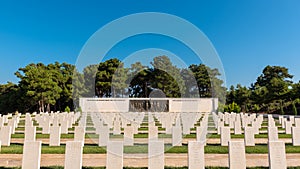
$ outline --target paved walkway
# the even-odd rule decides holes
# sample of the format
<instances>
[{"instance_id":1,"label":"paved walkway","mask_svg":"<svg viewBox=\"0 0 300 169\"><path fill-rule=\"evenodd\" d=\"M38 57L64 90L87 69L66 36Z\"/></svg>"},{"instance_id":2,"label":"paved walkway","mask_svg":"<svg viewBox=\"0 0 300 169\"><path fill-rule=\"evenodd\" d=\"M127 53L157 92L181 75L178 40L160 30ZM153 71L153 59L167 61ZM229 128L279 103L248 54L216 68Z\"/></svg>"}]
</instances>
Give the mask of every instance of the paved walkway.
<instances>
[{"instance_id":1,"label":"paved walkway","mask_svg":"<svg viewBox=\"0 0 300 169\"><path fill-rule=\"evenodd\" d=\"M148 161L147 154L124 154L124 166L137 167L147 167ZM205 166L228 166L228 154L205 154ZM106 154L83 154L83 166L105 166L106 162ZM22 162L22 154L0 154L0 166L12 167L21 166ZM42 154L41 166L56 166L54 165L64 166L64 162L65 154ZM165 154L165 166L187 166L187 154ZM262 166L268 166L268 154L246 154L247 162L247 167ZM300 166L300 154L287 154L287 166Z\"/></svg>"},{"instance_id":2,"label":"paved walkway","mask_svg":"<svg viewBox=\"0 0 300 169\"><path fill-rule=\"evenodd\" d=\"M134 142L140 144L144 144L148 143L148 139L146 138L136 138L135 137ZM208 138L207 141L208 144L220 144L220 139L218 138ZM85 144L98 144L98 139L96 138L94 139L90 138L86 138L85 140ZM267 138L256 138L255 141L256 144L267 144L268 140ZM11 143L17 143L22 144L24 141L24 139L20 138L13 138L12 140L11 138ZM283 141L286 143L292 143L292 139L290 138L281 138L278 140ZM184 138L183 141L184 144L187 144L189 140L190 141L194 141L197 139L193 138ZM47 138L43 139L37 139L37 141L42 141L42 143L47 144L49 144L49 139ZM172 143L172 139L170 138L159 139L161 140L164 140L165 143ZM75 139L63 139L65 138L61 139L61 143L65 145L66 141L72 141ZM245 139L237 138L232 138L232 140L243 140ZM121 140L123 139L119 139L115 138L110 140Z\"/></svg>"}]
</instances>

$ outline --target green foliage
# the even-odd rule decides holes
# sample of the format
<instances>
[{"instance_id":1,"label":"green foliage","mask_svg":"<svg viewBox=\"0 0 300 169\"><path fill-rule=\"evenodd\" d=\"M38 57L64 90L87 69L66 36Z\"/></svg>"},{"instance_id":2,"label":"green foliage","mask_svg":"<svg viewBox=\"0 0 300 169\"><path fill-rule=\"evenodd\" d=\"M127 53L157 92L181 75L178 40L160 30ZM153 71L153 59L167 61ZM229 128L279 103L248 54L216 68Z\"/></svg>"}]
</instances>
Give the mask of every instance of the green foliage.
<instances>
[{"instance_id":1,"label":"green foliage","mask_svg":"<svg viewBox=\"0 0 300 169\"><path fill-rule=\"evenodd\" d=\"M0 112L3 114L18 111L23 113L30 111L38 111L42 112L52 110L57 111L69 107L70 111L79 110L79 97L85 97L149 97L152 93L151 92L159 91L167 97L215 97L219 98L219 111L250 112L287 113L297 114L297 107L300 103L300 82L294 83L291 81L293 76L289 74L288 69L284 67L276 66L267 66L263 69L262 73L249 88L241 85L231 86L226 94L226 89L223 85L223 81L219 78L220 74L217 69L210 68L203 64L195 65L194 63L187 68L179 68L175 66L167 56L157 56L152 61L150 67L142 65L140 62L133 63L130 68L125 68L122 62L116 58L107 60L98 64L88 66L84 68L82 73L77 71L74 65L56 62L51 64L45 65L41 63L36 64L32 63L18 70L15 74L20 80L18 84L14 84L10 82L6 84L0 84ZM142 107L147 108L149 104L148 102L137 103Z\"/></svg>"},{"instance_id":2,"label":"green foliage","mask_svg":"<svg viewBox=\"0 0 300 169\"><path fill-rule=\"evenodd\" d=\"M223 85L223 81L217 77L221 76L220 75L219 71L216 69L212 69L208 67L203 64L195 65L193 64L189 66L189 68L193 73L194 78L195 78L197 83L197 87L190 87L190 88L195 90L191 93L199 93L200 98L201 97L212 97L219 98L219 102L225 104L226 98L226 89ZM192 84L193 84L188 81L186 82ZM194 91L197 90L199 91Z\"/></svg>"},{"instance_id":3,"label":"green foliage","mask_svg":"<svg viewBox=\"0 0 300 169\"><path fill-rule=\"evenodd\" d=\"M240 107L237 103L233 102L231 104L224 106L224 111L227 112L233 112L240 113L241 112L241 108Z\"/></svg>"},{"instance_id":4,"label":"green foliage","mask_svg":"<svg viewBox=\"0 0 300 169\"><path fill-rule=\"evenodd\" d=\"M68 113L71 111L69 107L68 106L65 108L65 112L69 112Z\"/></svg>"},{"instance_id":5,"label":"green foliage","mask_svg":"<svg viewBox=\"0 0 300 169\"><path fill-rule=\"evenodd\" d=\"M96 91L96 95L99 97L117 97L116 91L112 91L113 76L115 79L114 78L114 83L113 85L115 86L114 90L120 90L124 89L124 84L126 77L125 70L123 69L123 65L120 60L116 59L110 59L108 60L100 63L98 67L98 71L96 73L96 81L92 81L89 83L96 83L95 89ZM95 79L90 77L87 79ZM122 84L117 84L117 83L121 83Z\"/></svg>"},{"instance_id":6,"label":"green foliage","mask_svg":"<svg viewBox=\"0 0 300 169\"><path fill-rule=\"evenodd\" d=\"M180 97L185 94L185 87L184 82L180 74L180 69L173 65L169 58L166 56L157 56L159 57L155 57L151 63L152 66L154 67L151 73L151 77L150 82L152 88L158 89L162 91L167 97Z\"/></svg>"},{"instance_id":7,"label":"green foliage","mask_svg":"<svg viewBox=\"0 0 300 169\"><path fill-rule=\"evenodd\" d=\"M99 87L96 82L96 85L95 82L96 81L97 81L98 76L97 73L99 73L100 70L98 69L103 65L99 65L95 64L96 65L88 65L88 66L84 68L82 77L83 79L83 81L82 82L80 80L82 79L79 79L79 84L80 82L85 86L80 86L82 90L83 87L83 92L81 94L82 96L87 97L94 97L96 95L98 96L96 92ZM107 69L107 67L104 67L104 69ZM79 78L81 78L80 76ZM96 91L95 90L96 88Z\"/></svg>"}]
</instances>

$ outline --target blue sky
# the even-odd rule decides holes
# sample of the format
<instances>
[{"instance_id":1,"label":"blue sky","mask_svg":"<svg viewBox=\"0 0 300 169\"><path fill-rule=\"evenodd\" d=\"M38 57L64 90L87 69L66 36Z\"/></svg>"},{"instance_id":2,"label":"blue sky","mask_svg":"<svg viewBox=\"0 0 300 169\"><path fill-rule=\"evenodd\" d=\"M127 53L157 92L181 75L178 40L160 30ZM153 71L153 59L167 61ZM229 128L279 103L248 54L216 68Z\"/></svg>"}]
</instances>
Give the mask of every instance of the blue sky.
<instances>
[{"instance_id":1,"label":"blue sky","mask_svg":"<svg viewBox=\"0 0 300 169\"><path fill-rule=\"evenodd\" d=\"M210 40L216 49L223 64L226 75L227 86L239 84L248 86L261 74L263 68L268 65L278 65L287 67L294 76L294 81L298 82L300 78L299 60L300 56L300 1L294 0L273 0L217 1L213 0L209 1L178 1L174 0L154 1L139 0L81 1L60 1L56 0L46 1L0 1L0 84L8 81L19 82L13 73L30 63L42 62L46 64L57 61L75 64L78 55L81 49L90 36L100 28L113 20L130 14L144 12L160 12L172 14L187 20L197 26ZM109 52L106 58L115 57L123 58L130 53L145 48L162 48L178 54L187 63L199 64L199 60L193 58L186 47L174 40L153 35L144 35L122 41Z\"/></svg>"}]
</instances>

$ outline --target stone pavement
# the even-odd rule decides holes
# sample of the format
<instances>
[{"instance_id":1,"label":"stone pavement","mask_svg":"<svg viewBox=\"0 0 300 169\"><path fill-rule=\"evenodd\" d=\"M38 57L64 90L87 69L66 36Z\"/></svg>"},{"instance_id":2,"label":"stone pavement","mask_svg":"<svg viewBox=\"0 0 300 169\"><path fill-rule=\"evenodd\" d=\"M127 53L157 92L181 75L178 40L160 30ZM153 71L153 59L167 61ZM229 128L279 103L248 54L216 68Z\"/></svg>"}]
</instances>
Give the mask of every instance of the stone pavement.
<instances>
[{"instance_id":1,"label":"stone pavement","mask_svg":"<svg viewBox=\"0 0 300 169\"><path fill-rule=\"evenodd\" d=\"M137 167L147 167L148 160L147 158L147 154L124 154L124 166ZM83 154L83 166L105 166L106 160L106 154ZM206 166L228 166L228 154L205 154L205 160ZM12 167L17 166L21 166L22 162L22 154L0 154L0 166ZM54 165L64 166L64 162L65 154L42 154L41 166L56 166ZM165 166L187 166L187 154L165 154ZM261 166L268 166L268 154L246 154L247 164L248 167ZM287 166L300 166L300 154L287 154Z\"/></svg>"},{"instance_id":2,"label":"stone pavement","mask_svg":"<svg viewBox=\"0 0 300 169\"><path fill-rule=\"evenodd\" d=\"M135 137L134 142L140 144L144 144L148 143L148 139L146 138L136 138ZM218 138L208 138L207 141L208 144L220 144L220 139ZM86 138L85 140L85 144L98 144L98 139L96 138L94 139L90 138ZM267 144L268 139L266 138L255 138L255 143L258 144ZM11 143L17 143L22 144L24 141L24 139L20 138L13 138L12 140L11 138ZM283 141L286 143L292 143L292 139L290 138L281 138L278 140ZM194 141L197 139L193 138L184 138L182 142L182 143L187 144L189 140L190 141ZM43 144L49 144L49 139L45 138L47 139L35 139L38 141L42 141ZM65 138L61 139L61 144L65 144L67 140L68 141L72 141L75 139L63 139ZM163 139L165 143L172 143L172 139L170 138L165 138ZM232 138L232 140L243 140L245 139L236 138ZM110 139L113 140L123 140L121 139Z\"/></svg>"}]
</instances>

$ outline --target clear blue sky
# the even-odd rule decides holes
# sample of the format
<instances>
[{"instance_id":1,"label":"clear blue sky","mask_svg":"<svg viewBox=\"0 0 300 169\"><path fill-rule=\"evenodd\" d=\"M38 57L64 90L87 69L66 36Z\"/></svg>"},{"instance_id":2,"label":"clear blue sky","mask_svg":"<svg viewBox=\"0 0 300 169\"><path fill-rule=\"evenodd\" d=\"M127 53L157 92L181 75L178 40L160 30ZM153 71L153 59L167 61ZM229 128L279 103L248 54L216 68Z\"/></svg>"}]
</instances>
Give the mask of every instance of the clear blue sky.
<instances>
[{"instance_id":1,"label":"clear blue sky","mask_svg":"<svg viewBox=\"0 0 300 169\"><path fill-rule=\"evenodd\" d=\"M268 65L278 65L287 67L294 76L294 81L298 82L300 78L300 0L276 0L214 1L202 1L198 0L190 1L161 0L155 1L140 0L80 1L60 1L56 0L46 1L12 1L0 1L0 83L11 81L17 83L18 79L14 75L18 68L23 67L30 63L42 62L46 64L57 61L75 64L78 55L82 47L91 35L100 28L114 19L130 14L142 12L161 12L176 15L189 21L194 24L205 33L215 47L222 61L225 71L228 86L240 83L247 86L254 82L261 73L263 68ZM156 47L165 48L173 52L172 45L168 46L167 38L152 37L150 41L142 39L146 37L138 37L124 41L127 45L116 46L108 57L123 57L130 52L145 47ZM197 60L190 59L188 54L184 56L188 63L199 64ZM183 48L173 48L179 53L185 54Z\"/></svg>"}]
</instances>

